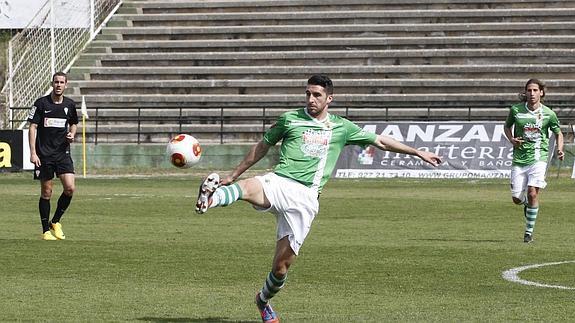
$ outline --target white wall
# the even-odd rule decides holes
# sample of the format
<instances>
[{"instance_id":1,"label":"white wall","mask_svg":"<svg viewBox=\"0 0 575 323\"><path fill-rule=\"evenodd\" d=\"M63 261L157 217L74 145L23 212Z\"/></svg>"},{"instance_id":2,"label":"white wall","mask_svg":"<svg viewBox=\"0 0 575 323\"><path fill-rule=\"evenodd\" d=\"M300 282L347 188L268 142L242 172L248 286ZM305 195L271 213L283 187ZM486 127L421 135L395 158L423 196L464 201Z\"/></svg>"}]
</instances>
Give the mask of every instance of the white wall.
<instances>
[{"instance_id":1,"label":"white wall","mask_svg":"<svg viewBox=\"0 0 575 323\"><path fill-rule=\"evenodd\" d=\"M0 29L21 29L26 27L35 17L38 11L42 8L44 4L51 0L0 0ZM53 0L56 14L55 20L58 27L82 27L84 28L89 26L89 16L90 0ZM36 19L33 24L38 25L40 20L47 20L46 23L50 24L50 19ZM48 27L45 23L43 27Z\"/></svg>"}]
</instances>

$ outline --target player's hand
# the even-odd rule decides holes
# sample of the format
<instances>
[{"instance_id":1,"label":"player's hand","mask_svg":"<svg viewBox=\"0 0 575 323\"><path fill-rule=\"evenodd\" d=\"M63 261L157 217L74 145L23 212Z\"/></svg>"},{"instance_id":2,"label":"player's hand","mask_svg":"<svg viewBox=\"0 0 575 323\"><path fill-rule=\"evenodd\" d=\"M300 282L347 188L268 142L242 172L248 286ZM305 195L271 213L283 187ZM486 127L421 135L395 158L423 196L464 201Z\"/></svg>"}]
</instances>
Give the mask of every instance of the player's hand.
<instances>
[{"instance_id":1,"label":"player's hand","mask_svg":"<svg viewBox=\"0 0 575 323\"><path fill-rule=\"evenodd\" d=\"M30 156L30 162L36 166L36 167L40 167L41 166L41 162L37 154L33 153Z\"/></svg>"},{"instance_id":2,"label":"player's hand","mask_svg":"<svg viewBox=\"0 0 575 323\"><path fill-rule=\"evenodd\" d=\"M431 152L423 151L419 151L419 157L423 160L434 166L439 166L442 162L441 157Z\"/></svg>"},{"instance_id":3,"label":"player's hand","mask_svg":"<svg viewBox=\"0 0 575 323\"><path fill-rule=\"evenodd\" d=\"M562 150L557 150L557 155L558 159L562 161L564 158L564 151Z\"/></svg>"},{"instance_id":4,"label":"player's hand","mask_svg":"<svg viewBox=\"0 0 575 323\"><path fill-rule=\"evenodd\" d=\"M220 183L221 186L224 186L232 184L235 180L231 175L227 175L226 177L221 178Z\"/></svg>"},{"instance_id":5,"label":"player's hand","mask_svg":"<svg viewBox=\"0 0 575 323\"><path fill-rule=\"evenodd\" d=\"M511 142L514 147L518 147L522 145L524 143L524 139L521 137L515 137L511 139Z\"/></svg>"},{"instance_id":6,"label":"player's hand","mask_svg":"<svg viewBox=\"0 0 575 323\"><path fill-rule=\"evenodd\" d=\"M69 131L66 135L66 140L67 138L68 142L72 143L74 140L74 134L73 134L70 132Z\"/></svg>"}]
</instances>

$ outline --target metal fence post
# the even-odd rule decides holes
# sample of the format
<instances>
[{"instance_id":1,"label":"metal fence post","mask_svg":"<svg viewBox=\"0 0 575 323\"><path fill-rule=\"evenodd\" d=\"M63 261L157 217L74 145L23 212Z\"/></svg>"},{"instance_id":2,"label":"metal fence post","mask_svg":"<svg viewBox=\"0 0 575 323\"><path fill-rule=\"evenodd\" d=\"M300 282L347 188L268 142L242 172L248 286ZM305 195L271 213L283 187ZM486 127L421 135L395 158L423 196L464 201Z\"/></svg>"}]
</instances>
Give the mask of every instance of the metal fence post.
<instances>
[{"instance_id":1,"label":"metal fence post","mask_svg":"<svg viewBox=\"0 0 575 323\"><path fill-rule=\"evenodd\" d=\"M8 63L9 67L8 74L8 107L7 107L9 111L9 124L10 128L13 128L13 112L12 108L14 104L13 100L13 83L12 79L13 71L13 42L11 39L8 43Z\"/></svg>"},{"instance_id":2,"label":"metal fence post","mask_svg":"<svg viewBox=\"0 0 575 323\"><path fill-rule=\"evenodd\" d=\"M140 140L141 128L141 107L139 107L137 117L138 115L137 122L138 126L137 141L138 146L141 142Z\"/></svg>"},{"instance_id":3,"label":"metal fence post","mask_svg":"<svg viewBox=\"0 0 575 323\"><path fill-rule=\"evenodd\" d=\"M224 109L222 105L220 113L220 144L223 144L223 140L224 124Z\"/></svg>"},{"instance_id":4,"label":"metal fence post","mask_svg":"<svg viewBox=\"0 0 575 323\"><path fill-rule=\"evenodd\" d=\"M95 126L94 141L94 145L97 145L98 141L98 134L99 136L98 127L99 113L99 109L100 108L96 107L95 116Z\"/></svg>"}]
</instances>

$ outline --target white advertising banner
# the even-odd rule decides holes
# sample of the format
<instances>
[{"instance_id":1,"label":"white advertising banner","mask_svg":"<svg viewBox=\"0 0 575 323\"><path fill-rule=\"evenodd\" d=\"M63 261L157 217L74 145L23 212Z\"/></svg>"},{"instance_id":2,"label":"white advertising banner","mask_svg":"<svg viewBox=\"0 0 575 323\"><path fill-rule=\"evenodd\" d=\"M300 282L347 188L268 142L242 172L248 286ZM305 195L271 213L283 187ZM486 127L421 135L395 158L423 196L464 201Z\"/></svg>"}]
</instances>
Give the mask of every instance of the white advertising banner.
<instances>
[{"instance_id":1,"label":"white advertising banner","mask_svg":"<svg viewBox=\"0 0 575 323\"><path fill-rule=\"evenodd\" d=\"M364 148L357 146L347 146L341 155L332 174L335 178L381 178L400 177L423 178L509 178L512 164L512 146L505 136L503 122L377 122L369 123L356 123L366 131L389 136L403 143L421 150L431 151L442 156L443 162L439 167L433 167L414 156L380 150L372 146Z\"/></svg>"},{"instance_id":2,"label":"white advertising banner","mask_svg":"<svg viewBox=\"0 0 575 323\"><path fill-rule=\"evenodd\" d=\"M51 22L51 18L49 15L50 3L46 0L10 0L6 1L0 1L0 29L22 29L27 27L31 22L35 25L31 27L41 27L46 28L50 26ZM57 28L88 28L90 25L90 0L52 0L53 7L55 8L55 17L54 21ZM45 9L40 11L43 7Z\"/></svg>"}]
</instances>

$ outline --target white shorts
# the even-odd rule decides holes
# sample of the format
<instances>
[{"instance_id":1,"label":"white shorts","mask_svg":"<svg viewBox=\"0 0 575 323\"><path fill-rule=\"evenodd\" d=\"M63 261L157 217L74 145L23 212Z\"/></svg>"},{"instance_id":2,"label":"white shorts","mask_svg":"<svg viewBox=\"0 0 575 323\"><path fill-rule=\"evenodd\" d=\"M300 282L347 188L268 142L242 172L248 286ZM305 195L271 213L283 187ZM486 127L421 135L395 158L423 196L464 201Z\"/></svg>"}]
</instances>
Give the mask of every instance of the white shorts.
<instances>
[{"instance_id":1,"label":"white shorts","mask_svg":"<svg viewBox=\"0 0 575 323\"><path fill-rule=\"evenodd\" d=\"M547 162L538 162L528 166L520 167L522 166L513 166L511 172L510 181L511 179L511 188L512 196L517 198L521 198L523 193L527 188L527 186L537 187L542 189L546 187L545 175L547 166Z\"/></svg>"},{"instance_id":2,"label":"white shorts","mask_svg":"<svg viewBox=\"0 0 575 323\"><path fill-rule=\"evenodd\" d=\"M297 255L306 237L310 230L312 222L319 210L318 194L316 190L307 187L297 181L279 176L274 173L268 173L264 175L255 177L262 183L264 193L272 206L267 209L255 208L260 211L268 211L276 215L277 221L277 226L276 239L279 240L286 236L289 236L290 246L293 251Z\"/></svg>"}]
</instances>

